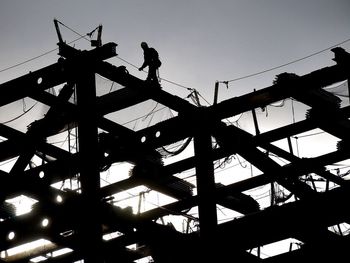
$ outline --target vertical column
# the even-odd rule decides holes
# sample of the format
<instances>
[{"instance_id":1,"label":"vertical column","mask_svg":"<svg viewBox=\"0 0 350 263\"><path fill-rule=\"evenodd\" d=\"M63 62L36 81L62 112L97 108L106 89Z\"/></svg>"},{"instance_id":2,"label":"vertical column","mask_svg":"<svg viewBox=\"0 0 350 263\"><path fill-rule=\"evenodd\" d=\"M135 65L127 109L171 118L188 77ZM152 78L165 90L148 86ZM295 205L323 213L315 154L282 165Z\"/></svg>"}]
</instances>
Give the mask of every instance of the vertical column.
<instances>
[{"instance_id":1,"label":"vertical column","mask_svg":"<svg viewBox=\"0 0 350 263\"><path fill-rule=\"evenodd\" d=\"M253 107L252 112L253 119L255 130L256 135L259 135L260 133L258 122L255 109Z\"/></svg>"},{"instance_id":2,"label":"vertical column","mask_svg":"<svg viewBox=\"0 0 350 263\"><path fill-rule=\"evenodd\" d=\"M98 156L96 155L98 148L98 136L96 106L96 97L95 74L84 66L83 67L88 70L84 70L79 74L76 86L78 113L78 133L79 155L79 162L81 189L82 205L79 209L81 209L81 221L79 225L79 239L84 258L84 263L96 263L103 262L101 258L102 232L101 227L99 198L100 184L100 179L98 163Z\"/></svg>"},{"instance_id":3,"label":"vertical column","mask_svg":"<svg viewBox=\"0 0 350 263\"><path fill-rule=\"evenodd\" d=\"M215 192L215 186L214 171L212 155L212 142L210 133L206 132L204 127L195 135L194 140L194 149L196 164L197 196L198 194L199 202L198 207L199 211L200 231L200 236L202 241L205 246L209 245L210 240L215 234L217 223L216 205Z\"/></svg>"}]
</instances>

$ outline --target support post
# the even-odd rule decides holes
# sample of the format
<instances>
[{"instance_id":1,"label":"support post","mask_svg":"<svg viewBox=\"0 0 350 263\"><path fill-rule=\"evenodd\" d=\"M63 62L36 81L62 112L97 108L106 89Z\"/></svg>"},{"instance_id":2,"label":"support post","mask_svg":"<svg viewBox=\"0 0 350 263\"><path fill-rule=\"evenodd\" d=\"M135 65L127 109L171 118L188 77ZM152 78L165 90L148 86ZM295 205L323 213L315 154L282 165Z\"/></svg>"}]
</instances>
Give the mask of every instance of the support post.
<instances>
[{"instance_id":1,"label":"support post","mask_svg":"<svg viewBox=\"0 0 350 263\"><path fill-rule=\"evenodd\" d=\"M88 66L82 66L84 70L80 70L76 86L76 90L78 111L78 136L79 158L79 165L81 188L81 207L76 209L81 209L81 217L78 231L81 248L84 256L84 263L103 263L101 250L102 242L102 230L101 228L99 190L100 192L100 179L97 154L98 146L98 136L96 106L96 97L95 74L89 70Z\"/></svg>"},{"instance_id":2,"label":"support post","mask_svg":"<svg viewBox=\"0 0 350 263\"><path fill-rule=\"evenodd\" d=\"M260 133L260 132L257 119L256 113L254 108L253 107L252 112L253 120L255 128L256 135L259 135Z\"/></svg>"},{"instance_id":3,"label":"support post","mask_svg":"<svg viewBox=\"0 0 350 263\"><path fill-rule=\"evenodd\" d=\"M348 98L350 104L350 73L347 79L348 93Z\"/></svg>"},{"instance_id":4,"label":"support post","mask_svg":"<svg viewBox=\"0 0 350 263\"><path fill-rule=\"evenodd\" d=\"M256 114L255 108L253 108L252 111L253 120L255 128L256 135L259 135L260 133L258 122ZM255 88L254 90L254 94L256 92Z\"/></svg>"},{"instance_id":5,"label":"support post","mask_svg":"<svg viewBox=\"0 0 350 263\"><path fill-rule=\"evenodd\" d=\"M58 23L59 23L57 19L54 19L54 22L56 31L59 41L59 43L63 43L62 35L61 34Z\"/></svg>"},{"instance_id":6,"label":"support post","mask_svg":"<svg viewBox=\"0 0 350 263\"><path fill-rule=\"evenodd\" d=\"M214 100L213 105L216 105L218 101L218 95L219 83L217 80L215 83L214 96Z\"/></svg>"},{"instance_id":7,"label":"support post","mask_svg":"<svg viewBox=\"0 0 350 263\"><path fill-rule=\"evenodd\" d=\"M200 234L201 239L205 248L209 248L210 242L214 238L217 224L216 204L215 197L215 188L214 171L212 153L212 142L210 133L206 132L204 128L195 135L194 140L194 148L196 167L197 193L199 200L198 208L199 212Z\"/></svg>"},{"instance_id":8,"label":"support post","mask_svg":"<svg viewBox=\"0 0 350 263\"><path fill-rule=\"evenodd\" d=\"M288 136L287 139L289 150L290 153L294 155L292 144L290 136Z\"/></svg>"}]
</instances>

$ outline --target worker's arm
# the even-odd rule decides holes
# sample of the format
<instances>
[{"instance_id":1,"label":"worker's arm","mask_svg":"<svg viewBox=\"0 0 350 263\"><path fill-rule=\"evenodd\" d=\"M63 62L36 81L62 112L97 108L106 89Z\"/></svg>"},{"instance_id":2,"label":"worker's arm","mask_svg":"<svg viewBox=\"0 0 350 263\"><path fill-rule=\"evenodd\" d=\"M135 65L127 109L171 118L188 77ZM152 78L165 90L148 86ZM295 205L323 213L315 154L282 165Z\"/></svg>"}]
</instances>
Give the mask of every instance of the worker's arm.
<instances>
[{"instance_id":1,"label":"worker's arm","mask_svg":"<svg viewBox=\"0 0 350 263\"><path fill-rule=\"evenodd\" d=\"M148 64L146 60L145 60L141 67L140 66L139 71L143 70L147 65L148 67Z\"/></svg>"},{"instance_id":2,"label":"worker's arm","mask_svg":"<svg viewBox=\"0 0 350 263\"><path fill-rule=\"evenodd\" d=\"M144 50L144 61L142 65L139 69L140 71L144 69L145 67L149 66L150 57L149 54L148 50Z\"/></svg>"}]
</instances>

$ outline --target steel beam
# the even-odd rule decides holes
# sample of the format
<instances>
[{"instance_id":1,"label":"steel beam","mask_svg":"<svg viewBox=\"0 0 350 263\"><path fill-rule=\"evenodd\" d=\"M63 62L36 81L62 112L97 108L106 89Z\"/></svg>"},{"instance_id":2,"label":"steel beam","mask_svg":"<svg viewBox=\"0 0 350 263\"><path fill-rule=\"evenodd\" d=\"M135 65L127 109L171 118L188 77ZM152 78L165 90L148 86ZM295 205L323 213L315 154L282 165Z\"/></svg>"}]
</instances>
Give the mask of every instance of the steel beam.
<instances>
[{"instance_id":1,"label":"steel beam","mask_svg":"<svg viewBox=\"0 0 350 263\"><path fill-rule=\"evenodd\" d=\"M202 241L205 248L209 248L210 244L210 239L214 234L216 230L217 225L216 202L213 197L215 192L215 187L214 170L212 154L212 139L210 133L206 131L199 129L194 138L195 167L196 169L197 193L198 197L198 206L200 229L200 236Z\"/></svg>"},{"instance_id":2,"label":"steel beam","mask_svg":"<svg viewBox=\"0 0 350 263\"><path fill-rule=\"evenodd\" d=\"M102 230L100 214L100 183L98 147L98 132L97 123L96 100L96 96L95 75L87 65L81 64L81 68L78 73L76 88L78 115L78 144L79 152L78 165L80 173L80 178L82 194L82 198L81 217L80 216L81 223L78 231L81 244L81 248L83 252L84 261L88 263L102 263ZM94 216L91 216L91 211L94 211Z\"/></svg>"},{"instance_id":3,"label":"steel beam","mask_svg":"<svg viewBox=\"0 0 350 263\"><path fill-rule=\"evenodd\" d=\"M67 76L65 73L63 65L60 63L56 63L51 65L18 78L11 80L0 85L0 90L2 94L0 101L0 107L10 103L23 98L29 96L39 90L44 90L58 85L63 83L67 81Z\"/></svg>"}]
</instances>

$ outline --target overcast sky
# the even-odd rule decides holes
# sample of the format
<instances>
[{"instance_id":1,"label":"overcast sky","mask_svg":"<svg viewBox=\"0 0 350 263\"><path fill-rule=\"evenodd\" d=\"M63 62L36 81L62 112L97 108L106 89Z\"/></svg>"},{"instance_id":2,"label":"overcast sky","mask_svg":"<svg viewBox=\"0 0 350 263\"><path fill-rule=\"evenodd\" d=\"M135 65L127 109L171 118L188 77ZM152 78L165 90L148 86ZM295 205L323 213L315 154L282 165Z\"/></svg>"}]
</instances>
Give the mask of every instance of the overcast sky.
<instances>
[{"instance_id":1,"label":"overcast sky","mask_svg":"<svg viewBox=\"0 0 350 263\"><path fill-rule=\"evenodd\" d=\"M117 42L119 57L140 67L143 58L140 42L145 41L158 50L163 64L160 71L161 77L188 87L196 88L206 99L212 102L214 84L216 80L229 80L290 62L343 41L350 38L350 0L175 0L128 0L124 1L106 0L0 0L0 70L16 64L56 48L57 38L53 22L54 17L82 34L86 34L100 24L103 25L103 42ZM304 74L316 69L333 64L331 51L329 51L290 66L237 82L232 82L229 89L224 88L220 90L220 100L265 87L271 84L276 74L287 71ZM0 83L28 72L57 61L57 51L34 61L0 73ZM189 91L163 81L163 89L179 96L184 96ZM62 26L63 38L68 42L78 37ZM130 73L142 78L146 77L145 73L141 72L127 64ZM84 50L87 46L87 41L81 40L74 45ZM126 64L115 57L110 62L116 65ZM350 41L342 46L350 51Z\"/></svg>"}]
</instances>

